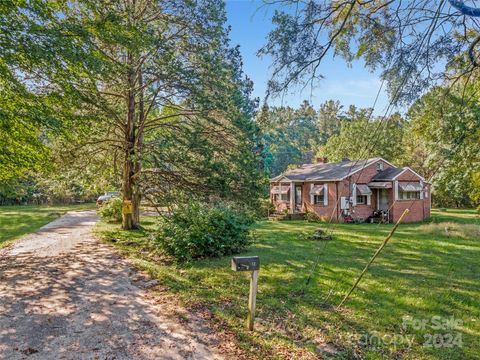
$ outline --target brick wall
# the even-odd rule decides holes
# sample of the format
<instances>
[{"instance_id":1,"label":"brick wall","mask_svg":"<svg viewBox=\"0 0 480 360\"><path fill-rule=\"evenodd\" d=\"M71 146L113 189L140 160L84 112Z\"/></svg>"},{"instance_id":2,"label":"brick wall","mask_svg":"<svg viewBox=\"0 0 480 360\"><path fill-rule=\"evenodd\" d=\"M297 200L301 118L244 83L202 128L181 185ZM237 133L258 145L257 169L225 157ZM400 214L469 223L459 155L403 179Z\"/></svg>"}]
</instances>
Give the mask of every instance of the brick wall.
<instances>
[{"instance_id":1,"label":"brick wall","mask_svg":"<svg viewBox=\"0 0 480 360\"><path fill-rule=\"evenodd\" d=\"M371 181L372 177L376 175L377 174L376 165L378 162L383 163L384 169L391 168L392 166L385 162L381 160L378 161L368 166L363 169L352 175L352 182L354 183L365 184Z\"/></svg>"},{"instance_id":2,"label":"brick wall","mask_svg":"<svg viewBox=\"0 0 480 360\"><path fill-rule=\"evenodd\" d=\"M310 201L310 187L311 183L302 183L302 208L304 212L313 211L321 218L328 221L343 221L340 207L341 203L341 197L350 197L350 187L353 183L362 184L368 184L377 173L376 162L352 175L351 180L346 179L336 183L332 182L328 182L328 205L319 204L313 205ZM410 212L403 221L408 222L414 222L421 221L430 216L431 199L430 188L430 184L425 185L428 196L423 199L413 200L394 200L394 189L389 189L388 193L390 210L390 221L395 222L397 221L405 209L411 206ZM357 204L351 211L351 217L364 219L371 215L377 208L377 193L374 189L372 192L370 205ZM420 181L417 175L408 170L398 177L398 181ZM286 208L289 202L275 201L272 201L279 212ZM385 169L393 167L381 160ZM325 182L315 182L314 185L323 185ZM295 195L289 193L290 197ZM273 186L279 184L270 184Z\"/></svg>"},{"instance_id":3,"label":"brick wall","mask_svg":"<svg viewBox=\"0 0 480 360\"><path fill-rule=\"evenodd\" d=\"M421 179L414 173L408 169L406 171L399 176L398 176L396 180L398 181L415 182L419 182Z\"/></svg>"},{"instance_id":4,"label":"brick wall","mask_svg":"<svg viewBox=\"0 0 480 360\"><path fill-rule=\"evenodd\" d=\"M392 166L383 160L379 160L356 173L352 175L352 183L361 184L368 184L371 180L377 173L377 163L383 163L383 169L391 168ZM371 200L370 205L357 204L352 210L352 218L365 219L373 214L377 207L377 195L376 191L372 191Z\"/></svg>"},{"instance_id":5,"label":"brick wall","mask_svg":"<svg viewBox=\"0 0 480 360\"><path fill-rule=\"evenodd\" d=\"M397 221L405 210L405 209L410 208L410 211L404 219L403 222L416 222L423 221L424 217L424 205L425 201L421 199L416 200L397 200L393 206L391 217L393 222Z\"/></svg>"},{"instance_id":6,"label":"brick wall","mask_svg":"<svg viewBox=\"0 0 480 360\"><path fill-rule=\"evenodd\" d=\"M303 202L306 206L305 211L314 211L318 216L324 220L329 221L337 221L336 198L336 184L332 182L328 183L328 205L326 206L322 204L311 204L310 193L310 185L313 183L304 183L302 189L302 194ZM320 185L322 186L326 183L320 182L315 182L314 185Z\"/></svg>"}]
</instances>

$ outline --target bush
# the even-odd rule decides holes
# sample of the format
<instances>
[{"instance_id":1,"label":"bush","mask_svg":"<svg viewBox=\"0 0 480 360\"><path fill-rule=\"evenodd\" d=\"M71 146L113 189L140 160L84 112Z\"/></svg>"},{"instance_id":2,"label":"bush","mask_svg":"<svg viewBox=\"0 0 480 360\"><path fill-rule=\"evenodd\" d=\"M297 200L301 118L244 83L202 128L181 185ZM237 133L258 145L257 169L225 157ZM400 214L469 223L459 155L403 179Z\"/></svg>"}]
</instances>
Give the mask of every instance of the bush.
<instances>
[{"instance_id":1,"label":"bush","mask_svg":"<svg viewBox=\"0 0 480 360\"><path fill-rule=\"evenodd\" d=\"M251 241L249 227L253 222L251 217L224 207L211 208L203 206L197 203L182 206L175 211L172 216L163 219L157 238L159 245L167 255L175 257L179 261L184 262L192 259L216 257L238 253L247 247Z\"/></svg>"},{"instance_id":2,"label":"bush","mask_svg":"<svg viewBox=\"0 0 480 360\"><path fill-rule=\"evenodd\" d=\"M253 217L258 220L266 219L271 214L275 211L275 208L270 199L271 198L260 198L256 203L256 205L247 209L248 213Z\"/></svg>"},{"instance_id":3,"label":"bush","mask_svg":"<svg viewBox=\"0 0 480 360\"><path fill-rule=\"evenodd\" d=\"M103 203L98 210L98 212L102 219L113 222L118 222L122 221L122 209L123 203L122 199L118 198L112 198Z\"/></svg>"},{"instance_id":4,"label":"bush","mask_svg":"<svg viewBox=\"0 0 480 360\"><path fill-rule=\"evenodd\" d=\"M319 216L314 212L307 212L305 215L305 220L308 222L319 222L321 220Z\"/></svg>"}]
</instances>

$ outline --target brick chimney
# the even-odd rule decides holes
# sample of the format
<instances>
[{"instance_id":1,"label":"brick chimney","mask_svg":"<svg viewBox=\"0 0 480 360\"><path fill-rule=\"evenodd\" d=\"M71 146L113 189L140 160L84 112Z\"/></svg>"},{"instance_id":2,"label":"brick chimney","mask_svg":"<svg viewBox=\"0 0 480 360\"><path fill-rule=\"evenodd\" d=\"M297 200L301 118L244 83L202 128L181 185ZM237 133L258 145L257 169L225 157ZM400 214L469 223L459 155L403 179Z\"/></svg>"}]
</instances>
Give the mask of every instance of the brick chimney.
<instances>
[{"instance_id":1,"label":"brick chimney","mask_svg":"<svg viewBox=\"0 0 480 360\"><path fill-rule=\"evenodd\" d=\"M317 157L316 159L316 163L319 164L326 164L328 162L328 158L326 157Z\"/></svg>"}]
</instances>

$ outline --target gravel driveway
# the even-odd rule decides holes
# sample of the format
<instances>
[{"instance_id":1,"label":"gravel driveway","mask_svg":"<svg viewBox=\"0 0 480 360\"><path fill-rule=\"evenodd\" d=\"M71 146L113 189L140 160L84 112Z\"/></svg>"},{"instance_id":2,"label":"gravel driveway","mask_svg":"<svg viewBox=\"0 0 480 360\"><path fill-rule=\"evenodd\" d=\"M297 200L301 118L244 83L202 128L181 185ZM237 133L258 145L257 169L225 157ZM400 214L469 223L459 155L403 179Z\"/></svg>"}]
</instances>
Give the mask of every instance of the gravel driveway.
<instances>
[{"instance_id":1,"label":"gravel driveway","mask_svg":"<svg viewBox=\"0 0 480 360\"><path fill-rule=\"evenodd\" d=\"M91 233L91 227L97 220L94 210L68 213L40 230L19 240L12 246L0 252L0 359L197 359L221 359L216 350L217 340L202 320L191 315L187 320L181 321L168 310L171 305L148 293L144 288L150 282L139 274L108 245L100 242Z\"/></svg>"}]
</instances>

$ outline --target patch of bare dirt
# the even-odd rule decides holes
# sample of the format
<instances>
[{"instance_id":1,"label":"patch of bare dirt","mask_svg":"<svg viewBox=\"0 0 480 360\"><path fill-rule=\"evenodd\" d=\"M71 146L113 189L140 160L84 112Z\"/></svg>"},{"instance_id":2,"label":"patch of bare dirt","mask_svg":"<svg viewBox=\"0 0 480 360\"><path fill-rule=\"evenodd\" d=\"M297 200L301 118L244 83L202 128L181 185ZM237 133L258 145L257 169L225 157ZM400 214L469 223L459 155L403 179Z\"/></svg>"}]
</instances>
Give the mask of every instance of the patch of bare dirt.
<instances>
[{"instance_id":1,"label":"patch of bare dirt","mask_svg":"<svg viewBox=\"0 0 480 360\"><path fill-rule=\"evenodd\" d=\"M221 340L202 317L190 313L186 322L165 309L171 306L174 300L167 296L164 301L146 292L147 288L155 287L157 283L147 279L139 280L137 272L108 245L100 242L91 233L91 226L96 222L96 215L92 210L67 214L37 232L18 241L11 247L0 252L0 359L220 359L224 349L219 350Z\"/></svg>"}]
</instances>

